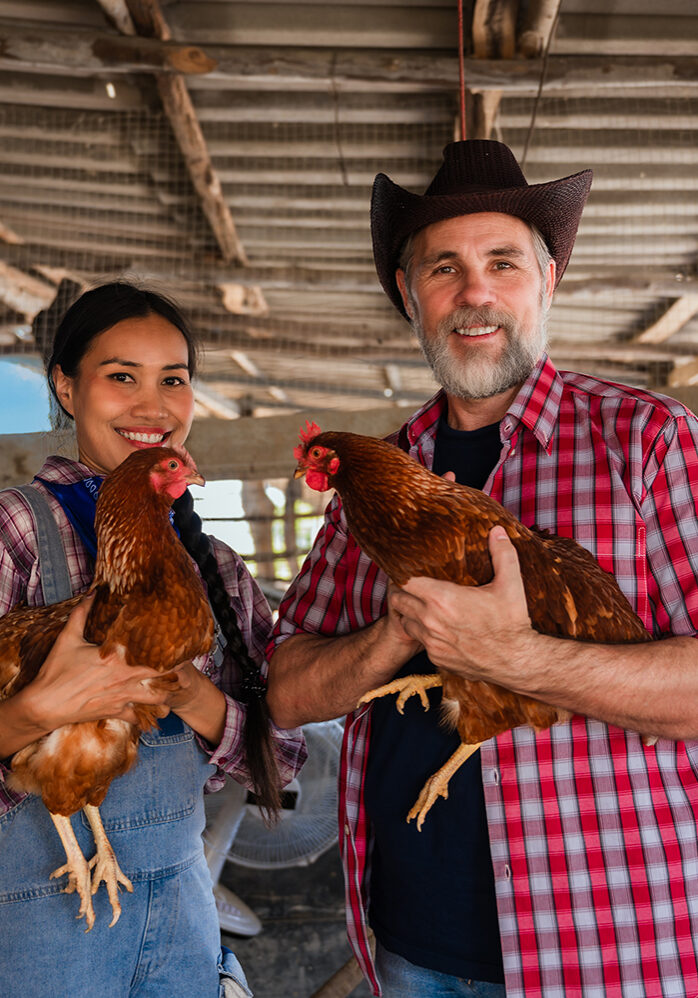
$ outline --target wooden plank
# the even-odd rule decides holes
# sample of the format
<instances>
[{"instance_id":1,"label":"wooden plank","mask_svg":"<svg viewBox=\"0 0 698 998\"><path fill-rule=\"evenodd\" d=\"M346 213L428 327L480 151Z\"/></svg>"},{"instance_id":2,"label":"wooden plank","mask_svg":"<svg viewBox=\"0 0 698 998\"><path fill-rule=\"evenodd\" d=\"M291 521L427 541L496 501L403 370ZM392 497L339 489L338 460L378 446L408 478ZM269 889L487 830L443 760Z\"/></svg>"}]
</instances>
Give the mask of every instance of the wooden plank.
<instances>
[{"instance_id":1,"label":"wooden plank","mask_svg":"<svg viewBox=\"0 0 698 998\"><path fill-rule=\"evenodd\" d=\"M244 266L248 261L229 208L223 197L220 179L212 163L196 113L182 76L158 74L156 78L157 88L166 114L169 120L203 211L211 227L224 261ZM129 11L134 20L136 27L141 33L165 40L169 39L169 29L162 14L158 0L131 0Z\"/></svg>"},{"instance_id":2,"label":"wooden plank","mask_svg":"<svg viewBox=\"0 0 698 998\"><path fill-rule=\"evenodd\" d=\"M15 311L29 319L33 318L41 309L46 307L53 301L55 294L55 288L0 260L0 301L9 306Z\"/></svg>"},{"instance_id":3,"label":"wooden plank","mask_svg":"<svg viewBox=\"0 0 698 998\"><path fill-rule=\"evenodd\" d=\"M209 79L222 79L250 89L271 85L271 89L278 90L300 83L323 83L331 93L333 85L339 91L358 80L369 89L379 84L403 86L413 91L423 85L437 89L452 88L458 84L458 62L454 56L428 55L393 48L389 51L293 48L240 46L233 50L214 45L207 46L207 52L219 65ZM545 95L562 94L581 90L597 97L619 88L643 91L656 98L655 88L662 87L693 94L698 84L698 64L694 58L656 56L607 58L590 56L552 56L547 60ZM474 92L490 89L521 95L536 95L543 65L541 59L507 60L466 58L465 69L469 88Z\"/></svg>"},{"instance_id":4,"label":"wooden plank","mask_svg":"<svg viewBox=\"0 0 698 998\"><path fill-rule=\"evenodd\" d=\"M211 72L216 66L216 61L197 46L150 38L117 36L113 34L68 30L53 27L45 32L38 45L36 25L31 27L0 24L0 69L48 72L70 70L71 75L82 77L105 73L157 72L203 74Z\"/></svg>"},{"instance_id":5,"label":"wooden plank","mask_svg":"<svg viewBox=\"0 0 698 998\"><path fill-rule=\"evenodd\" d=\"M676 299L663 315L655 322L634 338L633 342L645 344L656 344L664 342L686 325L698 312L698 294L688 294Z\"/></svg>"}]
</instances>

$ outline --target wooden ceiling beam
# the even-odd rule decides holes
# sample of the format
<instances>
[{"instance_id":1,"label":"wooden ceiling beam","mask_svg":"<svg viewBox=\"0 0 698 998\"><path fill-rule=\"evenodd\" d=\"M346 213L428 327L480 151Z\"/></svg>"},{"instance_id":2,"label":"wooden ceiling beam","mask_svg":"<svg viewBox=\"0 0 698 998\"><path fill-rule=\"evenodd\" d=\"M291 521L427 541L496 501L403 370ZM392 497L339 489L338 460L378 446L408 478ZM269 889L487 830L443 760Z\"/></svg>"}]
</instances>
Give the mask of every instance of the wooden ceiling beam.
<instances>
[{"instance_id":1,"label":"wooden ceiling beam","mask_svg":"<svg viewBox=\"0 0 698 998\"><path fill-rule=\"evenodd\" d=\"M688 294L676 299L663 315L643 331L633 338L631 342L641 344L651 344L655 345L664 342L685 326L698 312L698 294Z\"/></svg>"},{"instance_id":2,"label":"wooden ceiling beam","mask_svg":"<svg viewBox=\"0 0 698 998\"><path fill-rule=\"evenodd\" d=\"M529 0L528 5L518 37L518 53L526 58L540 58L548 48L552 32L558 17L560 6L560 0Z\"/></svg>"},{"instance_id":3,"label":"wooden ceiling beam","mask_svg":"<svg viewBox=\"0 0 698 998\"><path fill-rule=\"evenodd\" d=\"M205 74L216 68L216 62L197 46L141 37L122 37L111 34L53 28L38 46L35 30L4 24L0 26L0 68L28 72L62 72L69 70L72 75L83 77L99 74L120 74L138 72ZM112 4L114 0L99 0L100 4Z\"/></svg>"},{"instance_id":4,"label":"wooden ceiling beam","mask_svg":"<svg viewBox=\"0 0 698 998\"><path fill-rule=\"evenodd\" d=\"M218 244L223 260L244 267L248 261L229 208L223 196L221 182L213 166L194 107L181 74L156 73L156 82L158 91L203 210ZM147 37L155 36L162 42L170 41L170 33L157 0L97 0L107 13L114 17L114 6L120 8L123 15L118 22L126 32L133 30Z\"/></svg>"},{"instance_id":5,"label":"wooden ceiling beam","mask_svg":"<svg viewBox=\"0 0 698 998\"><path fill-rule=\"evenodd\" d=\"M33 319L38 312L50 305L55 296L55 288L0 260L0 301L28 319Z\"/></svg>"},{"instance_id":6,"label":"wooden ceiling beam","mask_svg":"<svg viewBox=\"0 0 698 998\"><path fill-rule=\"evenodd\" d=\"M452 91L458 83L458 66L455 57L404 50L363 50L347 48L286 48L278 46L199 46L137 35L129 36L52 26L49 39L40 46L26 28L6 24L0 25L0 68L17 73L61 73L73 77L89 77L138 72L157 73L184 73L217 89L234 88L236 92L312 90L335 91ZM654 98L657 91L693 95L698 87L698 64L690 56L587 56L551 54L546 64L545 95L585 92L596 97L619 91L643 91ZM542 68L541 58L467 58L464 64L468 88L474 92L494 90L511 95L536 95Z\"/></svg>"}]
</instances>

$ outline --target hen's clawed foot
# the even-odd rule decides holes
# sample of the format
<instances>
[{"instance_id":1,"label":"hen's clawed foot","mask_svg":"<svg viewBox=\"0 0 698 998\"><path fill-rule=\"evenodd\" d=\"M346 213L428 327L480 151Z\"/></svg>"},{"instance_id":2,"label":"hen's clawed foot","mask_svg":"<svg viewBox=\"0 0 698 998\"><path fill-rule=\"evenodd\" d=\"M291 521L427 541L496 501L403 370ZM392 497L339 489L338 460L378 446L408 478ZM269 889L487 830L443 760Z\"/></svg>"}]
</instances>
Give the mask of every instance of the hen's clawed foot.
<instances>
[{"instance_id":1,"label":"hen's clawed foot","mask_svg":"<svg viewBox=\"0 0 698 998\"><path fill-rule=\"evenodd\" d=\"M92 899L90 868L81 851L71 824L70 818L49 812L60 837L66 853L67 862L50 874L51 880L68 874L68 885L64 889L65 893L77 892L80 899L80 906L77 918L86 917L86 932L90 931L94 924L95 916Z\"/></svg>"},{"instance_id":2,"label":"hen's clawed foot","mask_svg":"<svg viewBox=\"0 0 698 998\"><path fill-rule=\"evenodd\" d=\"M438 771L429 778L420 793L418 799L409 812L406 819L408 823L415 818L417 822L417 828L420 832L426 816L438 797L448 798L448 785L451 778L464 762L479 749L481 743L473 744L461 743L456 751Z\"/></svg>"},{"instance_id":3,"label":"hen's clawed foot","mask_svg":"<svg viewBox=\"0 0 698 998\"><path fill-rule=\"evenodd\" d=\"M94 895L103 881L105 883L112 909L113 915L109 927L113 926L119 919L121 912L121 907L119 899L119 885L123 886L128 892L133 893L133 886L130 880L121 870L107 836L97 807L90 805L86 805L84 810L92 829L97 851L89 865L92 870L91 894Z\"/></svg>"},{"instance_id":4,"label":"hen's clawed foot","mask_svg":"<svg viewBox=\"0 0 698 998\"><path fill-rule=\"evenodd\" d=\"M418 674L397 679L383 686L368 691L361 697L358 706L378 698L395 693L399 694L396 703L397 710L402 714L404 710L404 705L411 696L418 694L425 710L429 710L429 703L426 693L427 689L442 686L442 680L438 673L422 675Z\"/></svg>"}]
</instances>

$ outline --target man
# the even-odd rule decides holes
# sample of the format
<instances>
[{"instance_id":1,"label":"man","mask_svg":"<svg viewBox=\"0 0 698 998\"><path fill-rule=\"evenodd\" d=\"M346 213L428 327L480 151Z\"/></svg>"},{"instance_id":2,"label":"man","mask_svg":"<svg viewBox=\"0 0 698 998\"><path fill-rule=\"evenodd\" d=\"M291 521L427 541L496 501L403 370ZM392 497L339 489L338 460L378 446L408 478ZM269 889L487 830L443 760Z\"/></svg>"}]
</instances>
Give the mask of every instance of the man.
<instances>
[{"instance_id":1,"label":"man","mask_svg":"<svg viewBox=\"0 0 698 998\"><path fill-rule=\"evenodd\" d=\"M677 402L582 375L557 372L545 353L545 314L570 255L591 178L590 172L529 187L507 147L492 141L465 141L446 147L443 164L424 196L409 193L379 174L373 187L372 226L377 271L390 300L409 319L442 388L393 438L419 462L493 495L525 522L576 538L613 574L643 622L662 641L640 645L604 646L544 636L531 630L515 549L496 527L489 536L495 579L477 590L421 577L388 594L386 580L355 547L335 496L309 558L281 606L271 665L268 705L282 728L348 713L340 790L340 844L346 872L350 940L375 993L389 996L494 995L594 996L685 996L698 994L698 725L698 520L693 496L698 489L698 421ZM400 673L430 671L435 664L472 679L488 680L573 711L573 720L538 734L522 727L485 743L451 780L449 799L434 804L420 833L404 819L424 782L451 755L456 743L439 728L437 712L410 701L402 718L386 698L355 712L361 694ZM367 942L367 922L375 930L377 975ZM637 732L658 736L657 745L645 746Z\"/></svg>"}]
</instances>

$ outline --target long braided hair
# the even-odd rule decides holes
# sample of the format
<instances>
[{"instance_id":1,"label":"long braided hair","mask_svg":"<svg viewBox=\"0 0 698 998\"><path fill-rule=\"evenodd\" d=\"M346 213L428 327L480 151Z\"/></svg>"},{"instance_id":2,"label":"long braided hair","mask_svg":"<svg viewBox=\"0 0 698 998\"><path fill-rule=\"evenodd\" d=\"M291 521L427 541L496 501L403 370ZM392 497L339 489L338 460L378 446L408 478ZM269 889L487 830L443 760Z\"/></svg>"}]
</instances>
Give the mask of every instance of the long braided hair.
<instances>
[{"instance_id":1,"label":"long braided hair","mask_svg":"<svg viewBox=\"0 0 698 998\"><path fill-rule=\"evenodd\" d=\"M278 769L271 745L270 718L259 668L250 656L226 591L207 535L202 532L200 518L194 513L192 496L187 491L175 505L175 521L186 550L195 559L208 590L208 596L231 653L242 670L242 680L237 698L246 705L244 739L248 768L262 810L269 820L278 813L280 805ZM69 308L60 322L51 343L46 329L43 338L43 351L47 358L47 380L57 408L62 408L55 389L53 373L57 365L70 377L76 377L82 360L94 337L125 319L159 314L181 332L187 344L189 373L193 378L197 365L198 345L189 324L177 305L163 294L120 279L95 287L82 294ZM74 289L66 288L66 297Z\"/></svg>"},{"instance_id":2,"label":"long braided hair","mask_svg":"<svg viewBox=\"0 0 698 998\"><path fill-rule=\"evenodd\" d=\"M280 807L280 778L272 747L270 729L270 716L266 701L266 687L261 677L260 669L249 654L227 594L209 538L202 530L201 520L195 512L192 496L188 490L173 503L174 521L186 550L196 562L207 589L208 597L231 654L241 669L242 679L235 698L247 705L244 731L245 754L253 785L262 811L268 821L272 821L278 814Z\"/></svg>"}]
</instances>

